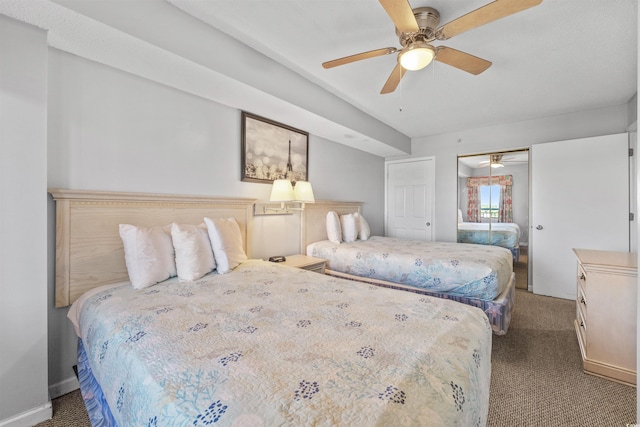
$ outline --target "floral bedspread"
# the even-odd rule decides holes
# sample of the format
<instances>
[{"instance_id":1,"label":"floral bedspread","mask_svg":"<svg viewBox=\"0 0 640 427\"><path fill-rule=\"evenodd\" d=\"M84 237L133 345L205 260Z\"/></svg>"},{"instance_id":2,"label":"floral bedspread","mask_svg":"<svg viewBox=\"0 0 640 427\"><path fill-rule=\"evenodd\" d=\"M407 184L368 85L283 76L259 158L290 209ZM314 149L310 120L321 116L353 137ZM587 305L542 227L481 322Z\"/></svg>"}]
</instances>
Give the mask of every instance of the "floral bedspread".
<instances>
[{"instance_id":1,"label":"floral bedspread","mask_svg":"<svg viewBox=\"0 0 640 427\"><path fill-rule=\"evenodd\" d=\"M514 223L458 223L457 239L458 243L467 243L500 246L509 249L518 248L520 237L520 229L518 225ZM491 225L491 230L488 229Z\"/></svg>"},{"instance_id":2,"label":"floral bedspread","mask_svg":"<svg viewBox=\"0 0 640 427\"><path fill-rule=\"evenodd\" d=\"M173 279L139 291L127 285L97 292L80 307L80 332L91 370L101 386L116 423L121 426L281 425L350 426L361 425L480 426L486 423L489 402L491 330L482 310L455 302L369 285L257 260L249 260L225 276L212 273L197 282L183 283Z\"/></svg>"},{"instance_id":3,"label":"floral bedspread","mask_svg":"<svg viewBox=\"0 0 640 427\"><path fill-rule=\"evenodd\" d=\"M445 292L458 296L478 298L484 300L493 300L506 288L511 278L513 267L512 255L510 251L501 247L443 242L429 242L388 237L374 236L365 241L358 240L354 242L335 244L327 240L313 243L307 247L307 255L328 259L328 269L362 277L378 279L411 286L437 292Z\"/></svg>"}]
</instances>

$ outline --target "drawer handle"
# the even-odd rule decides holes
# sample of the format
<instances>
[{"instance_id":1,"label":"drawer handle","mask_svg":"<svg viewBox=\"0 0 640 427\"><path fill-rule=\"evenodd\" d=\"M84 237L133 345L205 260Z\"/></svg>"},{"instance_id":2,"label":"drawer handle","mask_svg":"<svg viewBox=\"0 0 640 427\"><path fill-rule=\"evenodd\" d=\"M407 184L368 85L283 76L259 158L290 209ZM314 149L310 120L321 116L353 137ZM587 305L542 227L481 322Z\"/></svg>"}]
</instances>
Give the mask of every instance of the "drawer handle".
<instances>
[{"instance_id":1,"label":"drawer handle","mask_svg":"<svg viewBox=\"0 0 640 427\"><path fill-rule=\"evenodd\" d=\"M581 303L585 305L586 307L586 302L584 298L585 297L581 297L580 302Z\"/></svg>"},{"instance_id":2,"label":"drawer handle","mask_svg":"<svg viewBox=\"0 0 640 427\"><path fill-rule=\"evenodd\" d=\"M586 281L586 278L584 274L585 273L581 273L579 279L584 281L585 279Z\"/></svg>"},{"instance_id":3,"label":"drawer handle","mask_svg":"<svg viewBox=\"0 0 640 427\"><path fill-rule=\"evenodd\" d=\"M585 326L583 321L581 321L580 324L580 325L583 329Z\"/></svg>"}]
</instances>

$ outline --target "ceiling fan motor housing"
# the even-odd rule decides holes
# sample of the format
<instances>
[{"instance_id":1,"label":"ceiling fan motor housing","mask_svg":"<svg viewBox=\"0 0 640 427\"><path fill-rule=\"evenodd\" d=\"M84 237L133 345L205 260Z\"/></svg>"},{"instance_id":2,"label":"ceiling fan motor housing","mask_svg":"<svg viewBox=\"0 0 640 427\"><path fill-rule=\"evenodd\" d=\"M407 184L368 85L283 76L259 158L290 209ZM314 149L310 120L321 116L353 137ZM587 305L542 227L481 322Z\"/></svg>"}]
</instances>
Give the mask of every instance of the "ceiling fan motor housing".
<instances>
[{"instance_id":1,"label":"ceiling fan motor housing","mask_svg":"<svg viewBox=\"0 0 640 427\"><path fill-rule=\"evenodd\" d=\"M420 31L416 33L406 33L400 32L396 27L396 34L398 35L400 44L404 46L413 41L419 40L427 42L431 41L435 39L435 33L440 21L440 16L438 10L428 7L413 8L413 12Z\"/></svg>"}]
</instances>

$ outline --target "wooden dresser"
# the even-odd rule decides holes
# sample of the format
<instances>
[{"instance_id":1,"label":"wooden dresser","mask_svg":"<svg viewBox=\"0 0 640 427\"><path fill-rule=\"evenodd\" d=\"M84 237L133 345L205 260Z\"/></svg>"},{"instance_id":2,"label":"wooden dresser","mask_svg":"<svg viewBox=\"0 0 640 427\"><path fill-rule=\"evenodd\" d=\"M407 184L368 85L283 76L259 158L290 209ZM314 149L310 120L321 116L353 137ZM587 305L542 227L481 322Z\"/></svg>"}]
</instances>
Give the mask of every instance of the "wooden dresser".
<instances>
[{"instance_id":1,"label":"wooden dresser","mask_svg":"<svg viewBox=\"0 0 640 427\"><path fill-rule=\"evenodd\" d=\"M636 385L636 316L637 294L637 254L621 252L573 249L578 260L577 277L577 304L575 327L582 355L584 372L630 385Z\"/></svg>"}]
</instances>

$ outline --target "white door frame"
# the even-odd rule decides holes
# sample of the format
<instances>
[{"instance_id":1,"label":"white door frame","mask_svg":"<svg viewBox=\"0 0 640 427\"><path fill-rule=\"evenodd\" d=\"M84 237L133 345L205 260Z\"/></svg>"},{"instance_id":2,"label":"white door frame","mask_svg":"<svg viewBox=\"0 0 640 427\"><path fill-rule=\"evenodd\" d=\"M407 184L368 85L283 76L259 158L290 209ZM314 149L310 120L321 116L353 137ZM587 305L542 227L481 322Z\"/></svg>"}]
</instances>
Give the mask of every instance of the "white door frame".
<instances>
[{"instance_id":1,"label":"white door frame","mask_svg":"<svg viewBox=\"0 0 640 427\"><path fill-rule=\"evenodd\" d=\"M638 227L639 213L637 208L638 200L638 187L637 183L638 173L638 147L636 123L635 123L628 132L629 138L629 148L633 151L633 155L629 157L629 178L630 200L630 214L633 214L633 220L630 220L630 242L629 252L638 253Z\"/></svg>"},{"instance_id":2,"label":"white door frame","mask_svg":"<svg viewBox=\"0 0 640 427\"><path fill-rule=\"evenodd\" d=\"M435 226L435 175L436 156L427 156L425 157L416 157L394 160L385 160L385 166L384 199L384 229L385 237L388 233L388 176L389 172L388 168L390 164L396 164L409 163L423 161L433 161L433 167L431 168L432 174L428 177L431 181L431 186L432 190L430 193L430 198L429 203L431 207L430 217L432 218L431 231L432 240L436 233Z\"/></svg>"}]
</instances>

